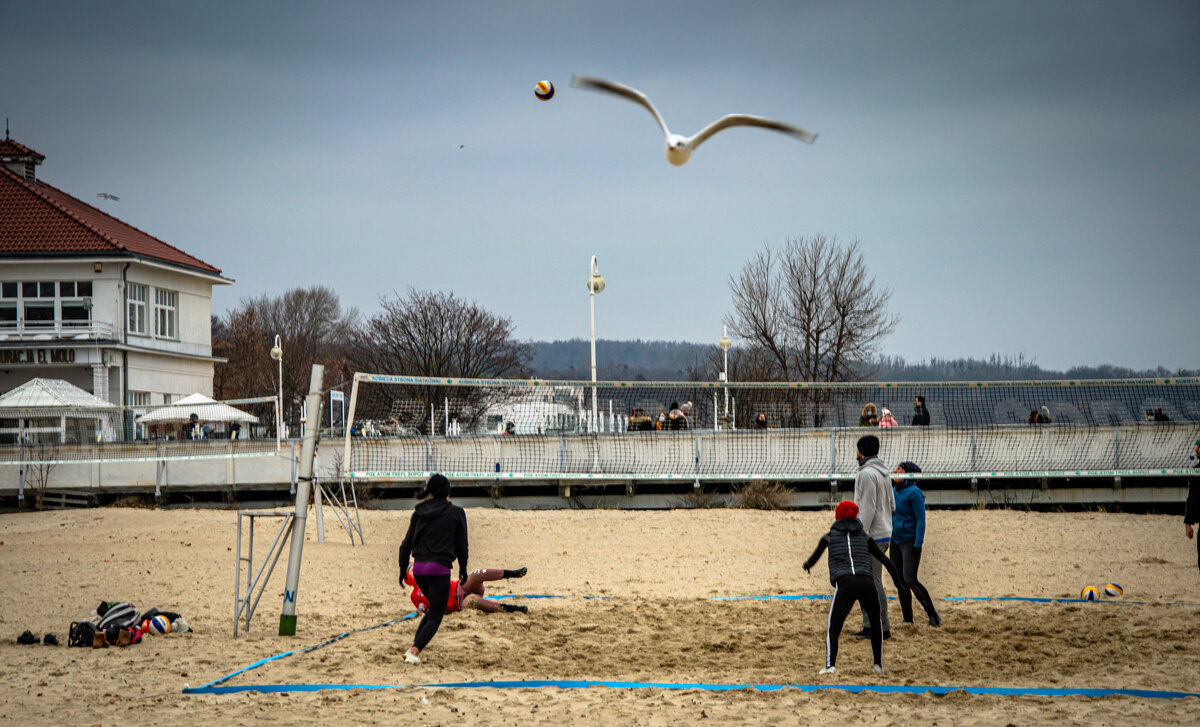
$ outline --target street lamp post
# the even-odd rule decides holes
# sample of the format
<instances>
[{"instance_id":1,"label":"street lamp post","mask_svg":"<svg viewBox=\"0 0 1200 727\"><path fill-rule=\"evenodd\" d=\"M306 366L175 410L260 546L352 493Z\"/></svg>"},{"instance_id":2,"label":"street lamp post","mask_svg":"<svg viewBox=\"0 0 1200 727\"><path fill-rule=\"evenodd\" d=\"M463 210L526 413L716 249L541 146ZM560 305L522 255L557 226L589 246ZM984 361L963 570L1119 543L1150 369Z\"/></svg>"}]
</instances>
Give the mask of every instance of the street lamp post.
<instances>
[{"instance_id":1,"label":"street lamp post","mask_svg":"<svg viewBox=\"0 0 1200 727\"><path fill-rule=\"evenodd\" d=\"M274 341L274 345L270 351L270 357L278 362L279 387L278 391L277 410L277 439L283 437L282 430L283 419L282 406L282 349L280 336L276 333Z\"/></svg>"},{"instance_id":2,"label":"street lamp post","mask_svg":"<svg viewBox=\"0 0 1200 727\"><path fill-rule=\"evenodd\" d=\"M732 340L728 337L727 330L727 326L723 326L723 335L718 344L723 352L723 369L720 376L721 381L725 383L724 392L724 404L725 414L728 419L729 413L728 369L728 352L732 346Z\"/></svg>"},{"instance_id":3,"label":"street lamp post","mask_svg":"<svg viewBox=\"0 0 1200 727\"><path fill-rule=\"evenodd\" d=\"M591 339L591 380L594 384L597 380L595 317L594 299L596 294L602 292L605 287L605 281L598 271L597 257L592 255L590 271L590 276L587 283L589 291L590 307ZM592 390L592 426L594 432L597 428L598 416L597 389L593 385Z\"/></svg>"}]
</instances>

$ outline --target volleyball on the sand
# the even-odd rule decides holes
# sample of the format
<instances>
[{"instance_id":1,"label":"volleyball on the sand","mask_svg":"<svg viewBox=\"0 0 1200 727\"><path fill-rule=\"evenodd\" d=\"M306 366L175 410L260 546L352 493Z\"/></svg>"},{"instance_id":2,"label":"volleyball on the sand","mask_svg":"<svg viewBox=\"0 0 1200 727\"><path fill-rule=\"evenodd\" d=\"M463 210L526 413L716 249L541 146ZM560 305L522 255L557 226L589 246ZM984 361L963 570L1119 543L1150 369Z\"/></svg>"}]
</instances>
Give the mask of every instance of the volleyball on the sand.
<instances>
[{"instance_id":1,"label":"volleyball on the sand","mask_svg":"<svg viewBox=\"0 0 1200 727\"><path fill-rule=\"evenodd\" d=\"M1115 597L1123 595L1123 589L1119 584L1110 582L1104 586L1104 594L1110 597Z\"/></svg>"},{"instance_id":2,"label":"volleyball on the sand","mask_svg":"<svg viewBox=\"0 0 1200 727\"><path fill-rule=\"evenodd\" d=\"M547 80L540 80L535 87L535 95L539 100L546 101L550 100L554 96L555 90L553 84Z\"/></svg>"},{"instance_id":3,"label":"volleyball on the sand","mask_svg":"<svg viewBox=\"0 0 1200 727\"><path fill-rule=\"evenodd\" d=\"M171 630L171 623L165 616L159 615L152 618L149 626L152 633L163 635L169 634Z\"/></svg>"},{"instance_id":4,"label":"volleyball on the sand","mask_svg":"<svg viewBox=\"0 0 1200 727\"><path fill-rule=\"evenodd\" d=\"M1087 586L1082 590L1081 599L1088 601L1098 601L1100 597L1099 589L1095 586Z\"/></svg>"}]
</instances>

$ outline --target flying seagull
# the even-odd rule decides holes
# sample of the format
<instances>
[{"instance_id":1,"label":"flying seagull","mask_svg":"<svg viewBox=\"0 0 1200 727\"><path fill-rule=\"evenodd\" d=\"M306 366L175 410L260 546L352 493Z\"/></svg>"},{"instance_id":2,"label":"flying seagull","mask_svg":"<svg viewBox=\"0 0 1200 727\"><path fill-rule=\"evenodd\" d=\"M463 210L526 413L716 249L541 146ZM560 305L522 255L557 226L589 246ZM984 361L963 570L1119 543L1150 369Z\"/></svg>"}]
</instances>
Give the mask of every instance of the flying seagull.
<instances>
[{"instance_id":1,"label":"flying seagull","mask_svg":"<svg viewBox=\"0 0 1200 727\"><path fill-rule=\"evenodd\" d=\"M646 108L654 117L664 134L666 143L665 154L668 161L677 166L685 164L690 158L693 151L714 134L725 129L740 126L753 126L784 132L811 144L815 142L818 134L799 127L758 116L743 114L731 114L724 116L710 124L693 136L687 137L671 133L661 115L645 95L633 88L617 83L597 78L575 75L572 79L572 85L579 88L608 92L632 101Z\"/></svg>"},{"instance_id":2,"label":"flying seagull","mask_svg":"<svg viewBox=\"0 0 1200 727\"><path fill-rule=\"evenodd\" d=\"M119 197L113 194L105 192L101 192L96 195L99 199L100 198L116 201L119 201Z\"/></svg>"}]
</instances>

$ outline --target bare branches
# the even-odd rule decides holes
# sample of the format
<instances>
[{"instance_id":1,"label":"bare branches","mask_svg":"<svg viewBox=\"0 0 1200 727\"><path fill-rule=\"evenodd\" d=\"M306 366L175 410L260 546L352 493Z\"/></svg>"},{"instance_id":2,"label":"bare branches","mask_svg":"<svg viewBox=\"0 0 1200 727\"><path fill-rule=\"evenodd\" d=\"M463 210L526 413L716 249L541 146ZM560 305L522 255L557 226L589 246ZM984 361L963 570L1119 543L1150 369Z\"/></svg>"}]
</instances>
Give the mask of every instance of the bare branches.
<instances>
[{"instance_id":1,"label":"bare branches","mask_svg":"<svg viewBox=\"0 0 1200 727\"><path fill-rule=\"evenodd\" d=\"M766 373L769 380L841 381L860 380L873 375L869 364L879 356L882 339L892 332L900 319L886 310L892 292L878 286L869 274L857 240L845 247L835 239L819 235L787 241L779 254L767 247L757 252L729 282L734 309L724 320L732 332L772 366Z\"/></svg>"},{"instance_id":2,"label":"bare branches","mask_svg":"<svg viewBox=\"0 0 1200 727\"><path fill-rule=\"evenodd\" d=\"M214 377L214 390L218 399L261 396L277 390L278 364L268 356L276 335L280 336L283 350L282 369L283 408L285 419L298 413L299 403L307 391L312 363L322 363L331 374L341 368L345 348L357 325L358 313L354 308L343 309L338 295L325 285L307 288L293 288L280 295L243 299L238 307L230 310L213 329L213 355L229 359L226 364L217 364Z\"/></svg>"},{"instance_id":3,"label":"bare branches","mask_svg":"<svg viewBox=\"0 0 1200 727\"><path fill-rule=\"evenodd\" d=\"M419 290L410 288L406 296L380 299L380 311L368 319L356 334L349 352L350 362L360 370L417 375L480 378L509 378L525 376L531 353L528 346L513 339L514 324L511 319L499 316L458 298L452 293Z\"/></svg>"},{"instance_id":4,"label":"bare branches","mask_svg":"<svg viewBox=\"0 0 1200 727\"><path fill-rule=\"evenodd\" d=\"M348 351L350 363L361 371L442 377L485 378L517 378L526 376L532 352L529 346L513 339L514 325L511 319L496 315L451 293L428 291L410 288L405 296L380 299L380 310L359 328ZM430 405L440 410L453 404L453 417L463 425L474 426L480 422L490 402L477 390L470 389L451 392L448 387L399 387L390 390L391 401L376 403L378 415L395 420L396 425L428 433L437 424L428 417Z\"/></svg>"}]
</instances>

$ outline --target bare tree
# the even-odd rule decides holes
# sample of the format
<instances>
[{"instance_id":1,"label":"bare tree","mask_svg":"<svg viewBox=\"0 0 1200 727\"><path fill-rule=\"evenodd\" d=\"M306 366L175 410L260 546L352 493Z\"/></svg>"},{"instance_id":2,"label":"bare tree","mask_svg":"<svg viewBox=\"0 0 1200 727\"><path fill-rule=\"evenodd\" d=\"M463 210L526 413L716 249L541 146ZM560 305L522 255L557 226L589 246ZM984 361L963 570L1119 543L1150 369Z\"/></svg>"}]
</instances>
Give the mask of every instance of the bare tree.
<instances>
[{"instance_id":1,"label":"bare tree","mask_svg":"<svg viewBox=\"0 0 1200 727\"><path fill-rule=\"evenodd\" d=\"M33 448L35 458L28 463L28 471L31 477L32 487L34 494L34 508L40 511L44 509L45 498L50 480L57 464L58 447L51 445L40 445Z\"/></svg>"},{"instance_id":2,"label":"bare tree","mask_svg":"<svg viewBox=\"0 0 1200 727\"><path fill-rule=\"evenodd\" d=\"M513 338L515 326L511 319L494 314L473 303L458 298L452 293L428 291L409 288L405 297L393 292L392 298L381 298L379 312L369 318L357 331L348 353L349 362L360 371L425 376L473 378L520 378L526 376L532 353L529 346ZM381 415L395 418L399 424L423 431L428 429L428 407L431 403L440 408L451 393L447 387L391 387L391 408ZM456 416L461 422L474 424L487 406L476 389L455 391Z\"/></svg>"},{"instance_id":3,"label":"bare tree","mask_svg":"<svg viewBox=\"0 0 1200 727\"><path fill-rule=\"evenodd\" d=\"M282 366L283 411L285 420L298 414L299 404L307 392L312 363L322 363L332 377L341 369L346 345L351 339L359 319L358 310L342 308L338 295L325 285L307 288L293 288L280 295L243 299L238 307L227 312L221 326L214 328L214 354L230 359L227 364L218 364L214 382L219 398L237 398L269 395L278 388L278 364L268 356L276 335L280 336L283 351Z\"/></svg>"},{"instance_id":4,"label":"bare tree","mask_svg":"<svg viewBox=\"0 0 1200 727\"><path fill-rule=\"evenodd\" d=\"M734 310L724 318L732 334L743 340L758 359L767 365L766 380L818 382L857 381L873 377L883 338L894 330L900 318L887 310L891 291L877 286L869 273L857 240L845 247L834 238L819 236L788 240L779 253L766 246L756 254L729 280ZM789 406L782 417L790 425L823 424L826 404L819 393L803 389L789 398Z\"/></svg>"}]
</instances>

